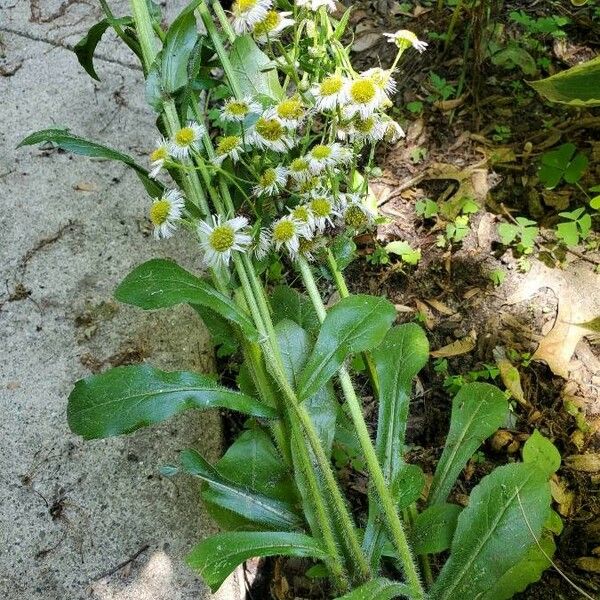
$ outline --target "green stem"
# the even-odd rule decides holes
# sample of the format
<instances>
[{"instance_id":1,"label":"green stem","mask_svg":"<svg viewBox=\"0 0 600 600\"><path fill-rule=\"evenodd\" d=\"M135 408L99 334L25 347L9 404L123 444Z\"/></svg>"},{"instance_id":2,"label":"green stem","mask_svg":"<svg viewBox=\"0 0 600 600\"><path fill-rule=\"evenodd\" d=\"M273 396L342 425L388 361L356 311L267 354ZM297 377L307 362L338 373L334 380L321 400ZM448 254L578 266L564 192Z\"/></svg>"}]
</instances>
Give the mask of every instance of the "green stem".
<instances>
[{"instance_id":1,"label":"green stem","mask_svg":"<svg viewBox=\"0 0 600 600\"><path fill-rule=\"evenodd\" d=\"M146 0L130 0L133 18L135 23L137 34L141 49L146 72L149 70L155 59L158 52L155 35L153 29L152 20Z\"/></svg>"},{"instance_id":2,"label":"green stem","mask_svg":"<svg viewBox=\"0 0 600 600\"><path fill-rule=\"evenodd\" d=\"M425 598L425 594L414 558L411 551L404 528L399 516L392 496L388 488L365 422L360 403L357 397L349 374L346 368L342 367L339 371L339 378L342 389L367 465L372 482L378 495L382 510L387 520L386 525L401 562L406 579L415 599ZM299 257L297 261L305 286L320 320L323 321L326 315L326 310L309 266L304 258Z\"/></svg>"}]
</instances>

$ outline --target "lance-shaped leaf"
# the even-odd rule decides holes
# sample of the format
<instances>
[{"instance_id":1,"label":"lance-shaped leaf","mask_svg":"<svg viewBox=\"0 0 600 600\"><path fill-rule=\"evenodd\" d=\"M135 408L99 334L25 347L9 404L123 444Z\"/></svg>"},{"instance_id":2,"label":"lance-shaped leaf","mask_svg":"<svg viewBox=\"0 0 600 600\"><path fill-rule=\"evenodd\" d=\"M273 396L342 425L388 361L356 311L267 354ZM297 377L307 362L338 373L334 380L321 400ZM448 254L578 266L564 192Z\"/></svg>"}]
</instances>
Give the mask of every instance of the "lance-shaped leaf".
<instances>
[{"instance_id":1,"label":"lance-shaped leaf","mask_svg":"<svg viewBox=\"0 0 600 600\"><path fill-rule=\"evenodd\" d=\"M95 69L93 62L93 57L97 46L107 29L114 26L121 27L131 25L134 20L130 17L124 17L115 19L107 18L103 19L91 27L83 38L74 46L73 50L80 64L93 79L100 80Z\"/></svg>"},{"instance_id":2,"label":"lance-shaped leaf","mask_svg":"<svg viewBox=\"0 0 600 600\"><path fill-rule=\"evenodd\" d=\"M115 292L115 296L119 301L146 309L167 308L181 303L198 304L208 307L228 320L238 324L247 336L254 340L258 340L258 334L249 317L229 298L214 288L211 284L198 278L172 261L161 259L153 259L138 266L124 279Z\"/></svg>"},{"instance_id":3,"label":"lance-shaped leaf","mask_svg":"<svg viewBox=\"0 0 600 600\"><path fill-rule=\"evenodd\" d=\"M412 598L410 589L407 585L384 578L379 577L366 583L336 600L392 600L399 597Z\"/></svg>"},{"instance_id":4,"label":"lance-shaped leaf","mask_svg":"<svg viewBox=\"0 0 600 600\"><path fill-rule=\"evenodd\" d=\"M258 47L250 35L237 36L230 50L230 61L242 95L257 97L265 96L274 100L280 99L283 95L283 91L278 79L277 72L268 56Z\"/></svg>"},{"instance_id":5,"label":"lance-shaped leaf","mask_svg":"<svg viewBox=\"0 0 600 600\"><path fill-rule=\"evenodd\" d=\"M196 25L196 21L193 10L185 9L175 20L169 28L167 32L162 52L161 78L162 88L165 93L172 94L188 83L188 63L198 37L198 31Z\"/></svg>"},{"instance_id":6,"label":"lance-shaped leaf","mask_svg":"<svg viewBox=\"0 0 600 600\"><path fill-rule=\"evenodd\" d=\"M20 142L19 147L50 142L62 149L75 154L96 158L100 158L122 162L135 171L148 193L154 197L161 196L164 190L163 186L149 177L148 171L136 163L133 158L128 155L72 134L67 129L47 129L33 133Z\"/></svg>"},{"instance_id":7,"label":"lance-shaped leaf","mask_svg":"<svg viewBox=\"0 0 600 600\"><path fill-rule=\"evenodd\" d=\"M450 547L456 528L458 518L463 508L453 504L442 503L429 507L422 512L418 514L413 524L410 537L413 549L416 554L433 554L442 552L446 550Z\"/></svg>"},{"instance_id":8,"label":"lance-shaped leaf","mask_svg":"<svg viewBox=\"0 0 600 600\"><path fill-rule=\"evenodd\" d=\"M296 530L302 527L303 521L295 511L293 505L260 493L253 488L240 485L224 477L213 467L195 450L186 450L181 453L181 462L185 471L209 483L211 492L210 497L213 503L225 509L233 512L252 522L260 524L274 530Z\"/></svg>"},{"instance_id":9,"label":"lance-shaped leaf","mask_svg":"<svg viewBox=\"0 0 600 600\"><path fill-rule=\"evenodd\" d=\"M304 534L283 532L229 532L215 535L205 540L195 547L187 558L188 564L201 575L206 584L215 592L239 564L252 557L281 556L308 557L320 560L328 560L328 554L319 542L313 538Z\"/></svg>"},{"instance_id":10,"label":"lance-shaped leaf","mask_svg":"<svg viewBox=\"0 0 600 600\"><path fill-rule=\"evenodd\" d=\"M276 324L281 320L288 319L295 322L307 331L312 332L319 329L319 321L313 306L308 297L300 293L296 290L288 286L281 285L275 287L271 295L270 301L273 311L273 319Z\"/></svg>"},{"instance_id":11,"label":"lance-shaped leaf","mask_svg":"<svg viewBox=\"0 0 600 600\"><path fill-rule=\"evenodd\" d=\"M429 500L430 505L437 504L445 502L458 476L471 457L484 440L493 434L502 424L506 418L508 410L508 403L504 394L496 387L489 384L476 382L464 385L453 399L450 427L442 455L438 463L430 491Z\"/></svg>"},{"instance_id":12,"label":"lance-shaped leaf","mask_svg":"<svg viewBox=\"0 0 600 600\"><path fill-rule=\"evenodd\" d=\"M299 378L298 385L298 394L301 399L307 398L327 383L350 354L372 349L380 343L396 317L395 307L384 298L365 295L353 295L341 300L330 309L322 325L313 351Z\"/></svg>"},{"instance_id":13,"label":"lance-shaped leaf","mask_svg":"<svg viewBox=\"0 0 600 600\"><path fill-rule=\"evenodd\" d=\"M226 408L259 417L271 418L275 417L274 411L253 398L236 391L222 387L209 377L191 372L165 372L145 364L118 367L101 374L78 381L69 397L67 412L69 426L71 430L87 439L103 438L131 432L141 427L161 422L186 409L195 408L199 409Z\"/></svg>"},{"instance_id":14,"label":"lance-shaped leaf","mask_svg":"<svg viewBox=\"0 0 600 600\"><path fill-rule=\"evenodd\" d=\"M497 598L484 595L523 560L535 540L539 538L550 511L551 496L547 475L532 465L521 463L499 467L486 477L473 489L468 506L461 513L452 543L450 556L430 592L431 600L463 600L467 598Z\"/></svg>"}]
</instances>

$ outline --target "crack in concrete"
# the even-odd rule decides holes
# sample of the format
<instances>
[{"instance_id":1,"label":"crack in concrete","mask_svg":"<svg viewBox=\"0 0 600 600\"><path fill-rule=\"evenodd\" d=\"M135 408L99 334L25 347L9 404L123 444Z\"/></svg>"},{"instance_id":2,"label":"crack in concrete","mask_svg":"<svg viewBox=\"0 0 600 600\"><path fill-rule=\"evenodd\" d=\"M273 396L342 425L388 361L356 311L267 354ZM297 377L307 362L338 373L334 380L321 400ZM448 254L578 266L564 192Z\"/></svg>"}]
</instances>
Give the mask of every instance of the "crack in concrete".
<instances>
[{"instance_id":1,"label":"crack in concrete","mask_svg":"<svg viewBox=\"0 0 600 600\"><path fill-rule=\"evenodd\" d=\"M0 33L6 33L18 36L33 41L44 43L51 46L72 51L74 50L74 45L45 38L29 33L23 32L13 28L4 26L0 26ZM107 63L119 65L127 68L131 70L141 72L141 67L137 65L133 64L98 53L94 53L94 58Z\"/></svg>"}]
</instances>

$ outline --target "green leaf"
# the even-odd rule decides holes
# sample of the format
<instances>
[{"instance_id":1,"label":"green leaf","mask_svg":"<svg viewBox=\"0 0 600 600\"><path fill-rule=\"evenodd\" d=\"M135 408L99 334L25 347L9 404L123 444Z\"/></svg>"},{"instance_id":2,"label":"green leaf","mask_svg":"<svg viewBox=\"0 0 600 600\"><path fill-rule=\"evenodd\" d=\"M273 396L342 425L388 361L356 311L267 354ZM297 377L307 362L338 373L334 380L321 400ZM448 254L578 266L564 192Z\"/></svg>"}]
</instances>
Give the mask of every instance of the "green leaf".
<instances>
[{"instance_id":1,"label":"green leaf","mask_svg":"<svg viewBox=\"0 0 600 600\"><path fill-rule=\"evenodd\" d=\"M232 355L239 348L239 341L231 324L223 317L218 313L202 305L192 303L192 307L202 320L211 335L211 340L217 352L217 356L221 358Z\"/></svg>"},{"instance_id":2,"label":"green leaf","mask_svg":"<svg viewBox=\"0 0 600 600\"><path fill-rule=\"evenodd\" d=\"M588 158L584 154L578 153L573 159L570 163L565 171L564 175L564 179L567 183L574 184L579 181L582 177L587 168L588 164Z\"/></svg>"},{"instance_id":3,"label":"green leaf","mask_svg":"<svg viewBox=\"0 0 600 600\"><path fill-rule=\"evenodd\" d=\"M542 80L528 83L540 94L552 102L567 104L573 106L600 106L600 55L590 60Z\"/></svg>"},{"instance_id":4,"label":"green leaf","mask_svg":"<svg viewBox=\"0 0 600 600\"><path fill-rule=\"evenodd\" d=\"M251 487L239 485L223 476L213 467L196 451L191 449L182 451L180 458L183 469L188 473L208 482L210 491L209 498L212 503L237 514L252 522L257 523L274 530L296 530L301 528L303 522L294 509L293 505L260 493Z\"/></svg>"},{"instance_id":5,"label":"green leaf","mask_svg":"<svg viewBox=\"0 0 600 600\"><path fill-rule=\"evenodd\" d=\"M418 263L421 257L421 253L420 249L415 250L405 241L394 241L387 244L385 247L386 252L400 256L404 262L410 265L414 265Z\"/></svg>"},{"instance_id":6,"label":"green leaf","mask_svg":"<svg viewBox=\"0 0 600 600\"><path fill-rule=\"evenodd\" d=\"M161 80L163 90L168 94L172 94L188 83L188 63L198 37L196 22L193 10L185 9L175 20L169 28L167 32L162 52Z\"/></svg>"},{"instance_id":7,"label":"green leaf","mask_svg":"<svg viewBox=\"0 0 600 600\"><path fill-rule=\"evenodd\" d=\"M515 225L507 223L500 223L497 228L498 235L500 236L501 242L505 245L510 245L516 238L519 232L519 228Z\"/></svg>"},{"instance_id":8,"label":"green leaf","mask_svg":"<svg viewBox=\"0 0 600 600\"><path fill-rule=\"evenodd\" d=\"M433 505L445 502L458 476L471 457L484 440L493 434L504 422L508 413L508 403L504 394L495 386L485 383L474 382L464 385L453 399L450 428L442 455L438 463L430 491L429 504Z\"/></svg>"},{"instance_id":9,"label":"green leaf","mask_svg":"<svg viewBox=\"0 0 600 600\"><path fill-rule=\"evenodd\" d=\"M298 392L300 399L307 398L327 383L350 354L365 351L376 347L381 341L396 317L395 307L384 298L364 295L353 295L341 300L329 310L323 323L313 351L298 381Z\"/></svg>"},{"instance_id":10,"label":"green leaf","mask_svg":"<svg viewBox=\"0 0 600 600\"><path fill-rule=\"evenodd\" d=\"M319 322L316 312L309 298L296 290L288 286L281 285L275 287L271 295L271 304L273 311L273 320L276 324L280 321L287 319L293 321L309 332L318 330Z\"/></svg>"},{"instance_id":11,"label":"green leaf","mask_svg":"<svg viewBox=\"0 0 600 600\"><path fill-rule=\"evenodd\" d=\"M340 40L345 33L353 8L352 6L346 10L343 15L339 21L336 25L334 31L334 38Z\"/></svg>"},{"instance_id":12,"label":"green leaf","mask_svg":"<svg viewBox=\"0 0 600 600\"><path fill-rule=\"evenodd\" d=\"M540 470L531 465L522 463L507 465L497 468L473 489L468 506L461 513L452 543L450 556L430 592L431 600L459 600L482 597L500 581L506 574L523 560L528 550L535 541L532 535L539 538L550 510L551 497L547 476Z\"/></svg>"},{"instance_id":13,"label":"green leaf","mask_svg":"<svg viewBox=\"0 0 600 600\"><path fill-rule=\"evenodd\" d=\"M96 158L115 160L123 163L135 170L146 190L153 197L162 196L164 189L162 185L149 178L148 171L139 165L128 155L72 134L67 129L47 129L33 133L20 142L19 147L50 142L64 150L76 154Z\"/></svg>"},{"instance_id":14,"label":"green leaf","mask_svg":"<svg viewBox=\"0 0 600 600\"><path fill-rule=\"evenodd\" d=\"M250 35L237 36L230 50L230 59L234 73L243 96L262 97L266 96L272 100L278 100L283 97L283 91L278 79L277 72L268 56L258 47Z\"/></svg>"},{"instance_id":15,"label":"green leaf","mask_svg":"<svg viewBox=\"0 0 600 600\"><path fill-rule=\"evenodd\" d=\"M69 397L67 411L68 422L71 430L87 439L103 438L131 432L139 428L164 421L178 413L191 408L205 409L216 408L226 408L259 417L272 418L276 416L274 410L264 405L257 400L233 390L222 387L209 377L189 372L165 372L145 364L118 367L101 374L78 381Z\"/></svg>"},{"instance_id":16,"label":"green leaf","mask_svg":"<svg viewBox=\"0 0 600 600\"><path fill-rule=\"evenodd\" d=\"M387 579L379 577L364 584L358 588L336 599L337 600L392 600L398 597L412 598L410 589L407 585Z\"/></svg>"},{"instance_id":17,"label":"green leaf","mask_svg":"<svg viewBox=\"0 0 600 600\"><path fill-rule=\"evenodd\" d=\"M588 165L588 160L586 156L580 153L576 153L576 146L571 143L565 143L555 150L544 153L542 157L539 172L540 181L549 189L556 187L563 178L568 183L576 183L583 175Z\"/></svg>"},{"instance_id":18,"label":"green leaf","mask_svg":"<svg viewBox=\"0 0 600 600\"><path fill-rule=\"evenodd\" d=\"M440 553L446 550L450 547L456 528L458 518L462 510L460 506L444 503L431 506L419 514L414 521L410 537L414 552L419 555Z\"/></svg>"},{"instance_id":19,"label":"green leaf","mask_svg":"<svg viewBox=\"0 0 600 600\"><path fill-rule=\"evenodd\" d=\"M125 278L115 291L115 298L119 301L146 309L166 308L183 303L202 305L214 311L229 321L236 323L251 340L258 341L258 334L250 318L229 298L217 290L209 283L200 279L187 271L172 261L163 259L153 259L138 266Z\"/></svg>"},{"instance_id":20,"label":"green leaf","mask_svg":"<svg viewBox=\"0 0 600 600\"><path fill-rule=\"evenodd\" d=\"M320 543L312 537L303 534L283 532L229 532L215 535L205 540L195 547L186 559L191 568L199 572L206 584L215 592L238 565L251 558L277 555L282 556L307 557L319 560L327 560L329 556Z\"/></svg>"},{"instance_id":21,"label":"green leaf","mask_svg":"<svg viewBox=\"0 0 600 600\"><path fill-rule=\"evenodd\" d=\"M555 543L551 535L543 535L539 541L540 545L536 543L532 544L521 561L508 570L503 576L499 578L495 585L482 596L482 600L507 600L518 593L524 592L527 586L540 580L543 573L551 564L551 558L554 554L556 549Z\"/></svg>"},{"instance_id":22,"label":"green leaf","mask_svg":"<svg viewBox=\"0 0 600 600\"><path fill-rule=\"evenodd\" d=\"M576 246L579 242L580 238L579 233L577 222L571 222L559 223L556 230L557 239L558 238L568 246Z\"/></svg>"},{"instance_id":23,"label":"green leaf","mask_svg":"<svg viewBox=\"0 0 600 600\"><path fill-rule=\"evenodd\" d=\"M134 22L130 16L117 19L112 19L106 18L97 23L89 29L88 33L74 46L73 50L80 64L91 77L96 80L100 80L95 69L93 62L93 57L97 46L107 29L111 27L115 24L118 26L129 26Z\"/></svg>"},{"instance_id":24,"label":"green leaf","mask_svg":"<svg viewBox=\"0 0 600 600\"><path fill-rule=\"evenodd\" d=\"M552 442L546 438L536 429L533 434L528 438L523 448L523 461L536 467L541 470L549 477L556 472L560 468L561 460L561 456L559 452Z\"/></svg>"},{"instance_id":25,"label":"green leaf","mask_svg":"<svg viewBox=\"0 0 600 600\"><path fill-rule=\"evenodd\" d=\"M517 65L525 75L535 75L538 70L535 60L530 53L520 46L516 45L512 45L494 54L491 60L493 64L507 68L512 68Z\"/></svg>"}]
</instances>

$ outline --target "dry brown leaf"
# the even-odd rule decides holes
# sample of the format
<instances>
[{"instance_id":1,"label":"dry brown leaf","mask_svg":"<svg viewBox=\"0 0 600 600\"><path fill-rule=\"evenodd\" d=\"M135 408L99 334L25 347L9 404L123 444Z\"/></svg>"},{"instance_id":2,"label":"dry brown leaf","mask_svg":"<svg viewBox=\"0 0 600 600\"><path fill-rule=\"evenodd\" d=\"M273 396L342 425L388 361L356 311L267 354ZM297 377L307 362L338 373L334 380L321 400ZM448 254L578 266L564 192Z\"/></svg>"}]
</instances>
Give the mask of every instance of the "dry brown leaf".
<instances>
[{"instance_id":1,"label":"dry brown leaf","mask_svg":"<svg viewBox=\"0 0 600 600\"><path fill-rule=\"evenodd\" d=\"M500 372L501 378L505 386L515 400L524 406L528 405L521 385L520 374L517 368L508 360L504 348L496 347L493 351L494 358Z\"/></svg>"},{"instance_id":2,"label":"dry brown leaf","mask_svg":"<svg viewBox=\"0 0 600 600\"><path fill-rule=\"evenodd\" d=\"M585 454L573 455L565 458L565 464L570 468L577 471L592 473L600 472L600 453L587 453Z\"/></svg>"},{"instance_id":3,"label":"dry brown leaf","mask_svg":"<svg viewBox=\"0 0 600 600\"><path fill-rule=\"evenodd\" d=\"M432 330L435 325L435 319L433 314L431 310L428 305L421 301L417 299L415 302L418 311L424 320L424 323L427 329Z\"/></svg>"},{"instance_id":4,"label":"dry brown leaf","mask_svg":"<svg viewBox=\"0 0 600 600\"><path fill-rule=\"evenodd\" d=\"M411 313L415 311L415 309L411 307L405 305L399 304L394 304L395 308L397 312L402 313Z\"/></svg>"},{"instance_id":5,"label":"dry brown leaf","mask_svg":"<svg viewBox=\"0 0 600 600\"><path fill-rule=\"evenodd\" d=\"M365 34L358 37L352 46L352 52L362 52L371 48L381 41L381 32L369 32Z\"/></svg>"},{"instance_id":6,"label":"dry brown leaf","mask_svg":"<svg viewBox=\"0 0 600 600\"><path fill-rule=\"evenodd\" d=\"M474 331L471 334L463 338L430 353L433 358L446 358L465 354L470 352L475 348L476 342L476 335Z\"/></svg>"},{"instance_id":7,"label":"dry brown leaf","mask_svg":"<svg viewBox=\"0 0 600 600\"><path fill-rule=\"evenodd\" d=\"M600 558L596 557L580 557L575 562L577 567L588 572L600 573Z\"/></svg>"},{"instance_id":8,"label":"dry brown leaf","mask_svg":"<svg viewBox=\"0 0 600 600\"><path fill-rule=\"evenodd\" d=\"M457 311L449 307L443 303L435 299L425 299L425 302L442 314L450 316L455 314Z\"/></svg>"},{"instance_id":9,"label":"dry brown leaf","mask_svg":"<svg viewBox=\"0 0 600 600\"><path fill-rule=\"evenodd\" d=\"M97 190L96 186L92 183L83 181L79 182L78 182L73 185L73 189L76 191L88 192L92 192Z\"/></svg>"},{"instance_id":10,"label":"dry brown leaf","mask_svg":"<svg viewBox=\"0 0 600 600\"><path fill-rule=\"evenodd\" d=\"M455 99L443 100L438 100L433 102L433 106L444 112L449 111L455 109L463 104L468 94L464 94Z\"/></svg>"},{"instance_id":11,"label":"dry brown leaf","mask_svg":"<svg viewBox=\"0 0 600 600\"><path fill-rule=\"evenodd\" d=\"M580 339L591 332L580 325L594 320L600 313L600 275L593 272L588 265L582 262L570 263L568 270L551 269L540 263L536 263L519 287L518 292L506 300L508 305L527 300L543 288L551 288L558 300L558 310L553 328L541 341L533 357L536 360L545 362L555 374L567 379L569 374L569 364Z\"/></svg>"},{"instance_id":12,"label":"dry brown leaf","mask_svg":"<svg viewBox=\"0 0 600 600\"><path fill-rule=\"evenodd\" d=\"M569 516L571 512L575 496L573 492L569 490L563 480L556 476L550 480L550 486L552 497L558 505L558 512L563 516Z\"/></svg>"}]
</instances>

